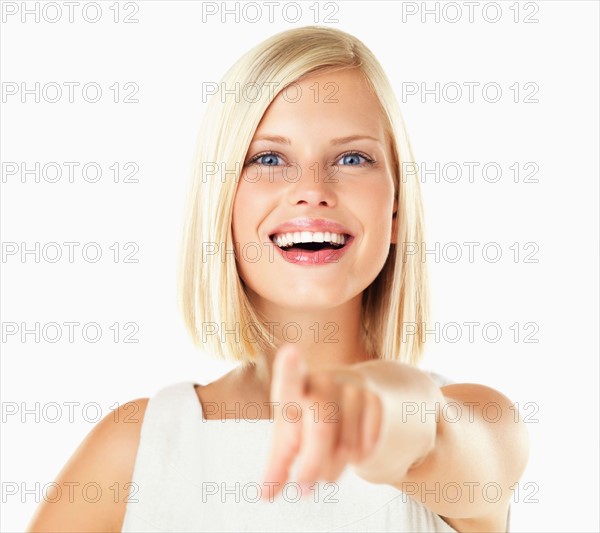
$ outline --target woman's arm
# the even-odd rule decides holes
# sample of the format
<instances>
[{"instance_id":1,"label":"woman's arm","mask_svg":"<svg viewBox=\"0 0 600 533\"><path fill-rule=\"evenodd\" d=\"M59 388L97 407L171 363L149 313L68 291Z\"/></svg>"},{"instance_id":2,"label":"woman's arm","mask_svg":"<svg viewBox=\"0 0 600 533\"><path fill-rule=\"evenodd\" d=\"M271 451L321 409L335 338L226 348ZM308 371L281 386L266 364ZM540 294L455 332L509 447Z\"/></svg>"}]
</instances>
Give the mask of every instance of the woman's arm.
<instances>
[{"instance_id":1,"label":"woman's arm","mask_svg":"<svg viewBox=\"0 0 600 533\"><path fill-rule=\"evenodd\" d=\"M445 519L453 527L461 532L506 531L507 513L512 495L511 486L517 483L526 466L529 450L528 434L524 422L508 398L494 389L479 384L454 384L440 388L423 372L416 368L396 362L374 361L353 366L366 379L369 388L382 400L383 411L382 434L377 447L367 460L354 468L356 472L367 480L391 484Z\"/></svg>"},{"instance_id":2,"label":"woman's arm","mask_svg":"<svg viewBox=\"0 0 600 533\"><path fill-rule=\"evenodd\" d=\"M123 405L99 421L85 438L59 473L56 481L62 492L48 492L47 499L56 500L52 503L45 500L40 503L27 529L27 533L48 532L121 532L128 494L138 447L141 427L148 399L144 398L134 400Z\"/></svg>"},{"instance_id":3,"label":"woman's arm","mask_svg":"<svg viewBox=\"0 0 600 533\"><path fill-rule=\"evenodd\" d=\"M275 495L288 478L292 461L299 460L298 482L309 484L319 479L335 481L345 466L350 465L358 475L371 483L391 484L441 517L460 532L482 532L505 531L512 486L518 481L526 465L528 454L528 435L523 421L505 396L491 388L474 384L456 384L439 388L427 374L415 367L394 361L374 360L346 366L332 366L311 371L307 369L297 348L288 344L280 349L274 360L271 399L277 406L294 405L305 415L294 419L292 423L276 409L272 449L263 479L275 484Z\"/></svg>"}]
</instances>

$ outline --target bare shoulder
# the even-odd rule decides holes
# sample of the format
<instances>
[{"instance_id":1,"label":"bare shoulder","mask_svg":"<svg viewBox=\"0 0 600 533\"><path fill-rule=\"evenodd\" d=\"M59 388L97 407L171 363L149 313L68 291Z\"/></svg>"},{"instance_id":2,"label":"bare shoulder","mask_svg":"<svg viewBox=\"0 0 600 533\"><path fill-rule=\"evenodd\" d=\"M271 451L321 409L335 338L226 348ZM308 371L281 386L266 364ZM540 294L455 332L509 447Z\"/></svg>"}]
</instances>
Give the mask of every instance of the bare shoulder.
<instances>
[{"instance_id":1,"label":"bare shoulder","mask_svg":"<svg viewBox=\"0 0 600 533\"><path fill-rule=\"evenodd\" d=\"M141 398L127 402L100 420L82 441L60 472L55 481L61 489L52 494L48 494L47 499L40 503L27 529L28 533L41 532L73 532L94 531L117 532L121 531L140 438L141 428L149 398Z\"/></svg>"}]
</instances>

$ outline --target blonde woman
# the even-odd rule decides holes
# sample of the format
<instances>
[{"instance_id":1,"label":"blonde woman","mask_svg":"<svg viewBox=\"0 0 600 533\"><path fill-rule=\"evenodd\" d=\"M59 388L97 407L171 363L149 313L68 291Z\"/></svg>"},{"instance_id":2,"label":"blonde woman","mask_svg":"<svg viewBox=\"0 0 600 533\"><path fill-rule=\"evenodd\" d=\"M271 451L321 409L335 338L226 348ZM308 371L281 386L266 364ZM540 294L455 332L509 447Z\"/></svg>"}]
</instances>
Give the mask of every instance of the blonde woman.
<instances>
[{"instance_id":1,"label":"blonde woman","mask_svg":"<svg viewBox=\"0 0 600 533\"><path fill-rule=\"evenodd\" d=\"M41 505L28 531L388 531L508 531L511 491L526 466L529 442L522 422L515 422L509 399L496 390L478 384L453 384L438 375L418 369L427 317L426 266L403 245L424 241L422 207L417 175L403 176L403 164L412 162L411 148L394 94L378 61L360 40L339 30L307 26L275 35L248 52L226 73L208 105L201 130L185 228L179 287L185 321L196 343L207 353L240 364L218 380L200 385L193 381L168 385L149 399L138 399L121 408L123 417L106 417L91 432L59 475L58 484L95 482L104 490L97 501L81 497ZM491 419L483 412L492 404L502 416ZM128 498L116 497L114 486L127 491Z\"/></svg>"}]
</instances>

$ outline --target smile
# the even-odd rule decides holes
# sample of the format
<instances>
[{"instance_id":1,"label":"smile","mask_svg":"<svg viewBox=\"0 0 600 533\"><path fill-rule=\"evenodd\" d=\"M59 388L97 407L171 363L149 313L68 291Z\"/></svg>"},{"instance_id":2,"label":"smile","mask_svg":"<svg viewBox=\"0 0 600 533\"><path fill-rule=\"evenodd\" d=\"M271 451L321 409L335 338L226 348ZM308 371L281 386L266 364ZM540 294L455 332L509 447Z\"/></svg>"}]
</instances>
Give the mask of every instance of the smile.
<instances>
[{"instance_id":1,"label":"smile","mask_svg":"<svg viewBox=\"0 0 600 533\"><path fill-rule=\"evenodd\" d=\"M345 253L355 238L348 234L329 232L311 232L303 231L301 232L295 232L277 233L270 236L271 241L274 243L275 247L287 262L303 265L324 265L330 263L337 263Z\"/></svg>"},{"instance_id":2,"label":"smile","mask_svg":"<svg viewBox=\"0 0 600 533\"><path fill-rule=\"evenodd\" d=\"M341 248L346 242L349 235L330 232L313 232L303 231L301 232L296 232L278 233L271 236L272 241L281 248L295 247L310 250L320 250L326 248Z\"/></svg>"}]
</instances>

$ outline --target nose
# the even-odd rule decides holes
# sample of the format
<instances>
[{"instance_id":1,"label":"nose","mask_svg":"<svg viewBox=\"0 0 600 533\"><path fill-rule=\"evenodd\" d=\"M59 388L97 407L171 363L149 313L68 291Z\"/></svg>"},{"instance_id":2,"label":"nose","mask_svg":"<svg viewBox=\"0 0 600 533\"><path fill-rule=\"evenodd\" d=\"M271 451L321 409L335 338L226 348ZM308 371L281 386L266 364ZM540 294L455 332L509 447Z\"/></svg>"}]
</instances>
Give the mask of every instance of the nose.
<instances>
[{"instance_id":1,"label":"nose","mask_svg":"<svg viewBox=\"0 0 600 533\"><path fill-rule=\"evenodd\" d=\"M310 164L298 165L296 168L296 174L290 173L287 180L290 184L287 194L287 199L290 205L302 205L332 207L336 206L337 200L335 189L335 184L337 181L333 174L335 174L334 169L325 170L320 164L314 163Z\"/></svg>"}]
</instances>

